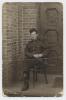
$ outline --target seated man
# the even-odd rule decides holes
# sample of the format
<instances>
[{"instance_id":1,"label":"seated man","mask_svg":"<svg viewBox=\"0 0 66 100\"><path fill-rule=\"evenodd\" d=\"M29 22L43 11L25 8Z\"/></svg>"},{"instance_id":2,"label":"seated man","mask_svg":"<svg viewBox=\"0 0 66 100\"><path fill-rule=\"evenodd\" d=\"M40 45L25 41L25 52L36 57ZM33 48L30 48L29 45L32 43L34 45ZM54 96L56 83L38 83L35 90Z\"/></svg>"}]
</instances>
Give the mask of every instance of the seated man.
<instances>
[{"instance_id":1,"label":"seated man","mask_svg":"<svg viewBox=\"0 0 66 100\"><path fill-rule=\"evenodd\" d=\"M44 48L44 43L41 42L39 38L38 40L38 35L37 30L33 28L33 29L30 30L31 42L30 40L26 46L25 50L25 54L24 67L24 75L23 73L24 77L23 76L24 80L24 85L22 89L23 91L28 89L29 87L29 70L30 68L36 66L34 65L39 66L43 66L44 67L45 62L43 60L43 56L44 58L47 54L47 51L45 47Z\"/></svg>"}]
</instances>

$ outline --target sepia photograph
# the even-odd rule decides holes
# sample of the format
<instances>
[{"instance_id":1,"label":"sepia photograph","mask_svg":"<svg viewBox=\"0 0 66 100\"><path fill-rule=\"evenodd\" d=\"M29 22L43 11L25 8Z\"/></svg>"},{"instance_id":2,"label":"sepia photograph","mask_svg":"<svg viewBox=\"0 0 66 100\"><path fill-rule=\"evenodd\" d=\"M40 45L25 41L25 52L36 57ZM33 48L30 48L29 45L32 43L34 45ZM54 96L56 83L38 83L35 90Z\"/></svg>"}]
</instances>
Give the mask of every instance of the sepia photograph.
<instances>
[{"instance_id":1,"label":"sepia photograph","mask_svg":"<svg viewBox=\"0 0 66 100\"><path fill-rule=\"evenodd\" d=\"M3 61L2 68L2 84L3 96L14 97L25 97L23 96L30 97L42 97L40 96L47 97L59 97L63 96L63 4L60 2L7 2L3 4L2 9L2 57Z\"/></svg>"}]
</instances>

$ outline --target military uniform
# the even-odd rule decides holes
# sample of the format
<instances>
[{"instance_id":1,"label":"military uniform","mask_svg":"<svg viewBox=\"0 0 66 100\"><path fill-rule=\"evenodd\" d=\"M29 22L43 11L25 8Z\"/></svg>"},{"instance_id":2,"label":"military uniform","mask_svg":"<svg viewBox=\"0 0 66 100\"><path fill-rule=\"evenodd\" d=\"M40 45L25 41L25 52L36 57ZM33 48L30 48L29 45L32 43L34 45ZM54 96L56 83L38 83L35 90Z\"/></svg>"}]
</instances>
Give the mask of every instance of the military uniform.
<instances>
[{"instance_id":1,"label":"military uniform","mask_svg":"<svg viewBox=\"0 0 66 100\"><path fill-rule=\"evenodd\" d=\"M29 72L30 68L36 66L41 67L39 66L44 67L46 66L44 66L46 62L44 60L46 59L44 59L47 55L48 52L47 51L45 47L44 48L44 43L40 42L42 41L38 39L34 40L32 40L29 42L28 43L26 46L25 50L25 54L24 67L24 75L23 73L24 77L24 90L28 88L29 86ZM42 54L43 56L39 58L35 58L34 55L35 54Z\"/></svg>"}]
</instances>

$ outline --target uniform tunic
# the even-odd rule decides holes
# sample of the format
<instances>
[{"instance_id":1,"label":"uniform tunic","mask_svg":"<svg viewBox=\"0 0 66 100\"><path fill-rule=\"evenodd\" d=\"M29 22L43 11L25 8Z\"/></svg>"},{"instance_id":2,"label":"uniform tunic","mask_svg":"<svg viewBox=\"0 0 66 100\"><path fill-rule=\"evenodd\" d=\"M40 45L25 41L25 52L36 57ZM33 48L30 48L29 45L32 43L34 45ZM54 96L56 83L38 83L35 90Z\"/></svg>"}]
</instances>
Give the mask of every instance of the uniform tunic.
<instances>
[{"instance_id":1,"label":"uniform tunic","mask_svg":"<svg viewBox=\"0 0 66 100\"><path fill-rule=\"evenodd\" d=\"M45 65L45 61L43 60L46 60L42 58L45 58L47 55L47 51L45 47L44 48L44 43L40 42L42 41L38 39L34 40L32 40L29 42L28 43L26 46L25 50L25 54L24 67L24 71L28 71L30 68L35 66L36 64L39 68L39 66L43 66L44 63ZM33 55L35 54L42 54L43 56L39 58L35 58Z\"/></svg>"}]
</instances>

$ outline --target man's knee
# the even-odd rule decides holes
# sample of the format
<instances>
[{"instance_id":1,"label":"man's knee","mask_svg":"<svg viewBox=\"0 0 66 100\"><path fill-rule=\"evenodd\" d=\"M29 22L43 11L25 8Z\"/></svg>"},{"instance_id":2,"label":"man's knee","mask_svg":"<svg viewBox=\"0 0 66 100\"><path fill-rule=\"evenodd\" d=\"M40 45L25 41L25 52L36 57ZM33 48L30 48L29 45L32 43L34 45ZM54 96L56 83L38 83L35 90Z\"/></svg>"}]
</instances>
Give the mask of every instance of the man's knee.
<instances>
[{"instance_id":1,"label":"man's knee","mask_svg":"<svg viewBox=\"0 0 66 100\"><path fill-rule=\"evenodd\" d=\"M23 72L23 77L26 79L30 78L29 77L29 71L28 70Z\"/></svg>"}]
</instances>

